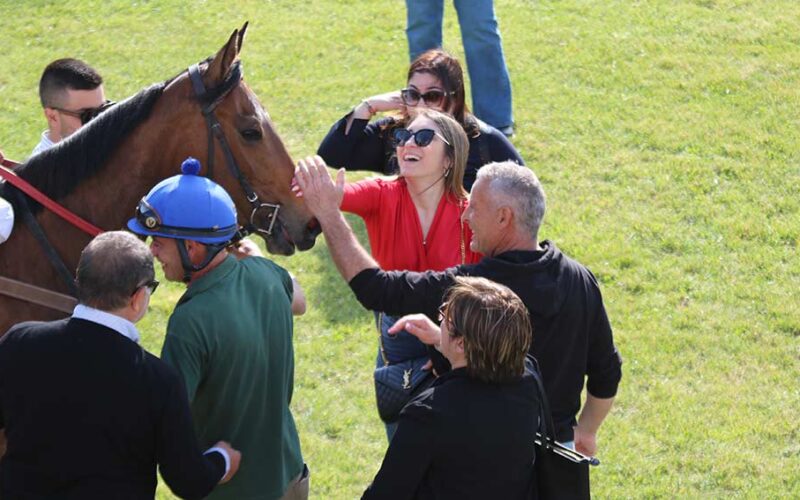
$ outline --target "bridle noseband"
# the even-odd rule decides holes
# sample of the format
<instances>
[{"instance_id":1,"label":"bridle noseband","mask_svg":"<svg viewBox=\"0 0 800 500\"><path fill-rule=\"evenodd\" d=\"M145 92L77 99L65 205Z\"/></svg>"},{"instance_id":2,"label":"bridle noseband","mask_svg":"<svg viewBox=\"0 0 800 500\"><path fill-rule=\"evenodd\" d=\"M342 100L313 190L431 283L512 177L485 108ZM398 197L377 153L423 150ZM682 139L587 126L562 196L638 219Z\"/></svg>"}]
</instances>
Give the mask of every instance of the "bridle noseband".
<instances>
[{"instance_id":1,"label":"bridle noseband","mask_svg":"<svg viewBox=\"0 0 800 500\"><path fill-rule=\"evenodd\" d=\"M254 231L271 237L279 212L280 204L266 203L261 202L258 196L242 173L232 153L221 125L214 113L216 107L240 82L243 74L240 61L236 61L231 67L226 78L218 87L207 90L202 80L199 64L195 64L187 68L194 92L200 104L202 112L206 122L208 134L208 155L207 160L208 178L213 179L213 175L215 152L215 139L220 143L229 171L238 181L253 209L250 215L249 224L244 230L248 232ZM271 210L267 217L268 227L264 228L256 224L255 220L256 214L261 210Z\"/></svg>"}]
</instances>

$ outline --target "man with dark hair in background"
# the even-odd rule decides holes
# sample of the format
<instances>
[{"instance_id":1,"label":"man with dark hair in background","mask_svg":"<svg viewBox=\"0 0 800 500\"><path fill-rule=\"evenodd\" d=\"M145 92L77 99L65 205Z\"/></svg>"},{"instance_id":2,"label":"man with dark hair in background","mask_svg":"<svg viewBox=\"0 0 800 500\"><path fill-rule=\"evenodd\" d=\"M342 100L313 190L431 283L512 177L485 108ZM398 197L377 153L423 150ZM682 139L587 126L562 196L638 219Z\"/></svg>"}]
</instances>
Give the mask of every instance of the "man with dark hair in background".
<instances>
[{"instance_id":1,"label":"man with dark hair in background","mask_svg":"<svg viewBox=\"0 0 800 500\"><path fill-rule=\"evenodd\" d=\"M49 322L25 322L12 327L0 340L0 427L7 435L7 450L0 460L0 498L108 498L153 499L157 487L156 464L174 494L184 498L205 498L218 483L226 482L236 473L242 455L221 440L202 455L197 444L185 389L177 372L138 345L139 334L134 324L146 314L151 295L159 284L154 278L153 258L147 246L130 233L118 231L99 234L82 252L77 271L78 304L70 318Z\"/></svg>"},{"instance_id":2,"label":"man with dark hair in background","mask_svg":"<svg viewBox=\"0 0 800 500\"><path fill-rule=\"evenodd\" d=\"M72 134L100 112L106 102L103 86L103 78L91 67L79 59L66 58L53 61L45 69L39 82L39 96L49 128L43 132L40 141L31 154L38 153L52 146Z\"/></svg>"}]
</instances>

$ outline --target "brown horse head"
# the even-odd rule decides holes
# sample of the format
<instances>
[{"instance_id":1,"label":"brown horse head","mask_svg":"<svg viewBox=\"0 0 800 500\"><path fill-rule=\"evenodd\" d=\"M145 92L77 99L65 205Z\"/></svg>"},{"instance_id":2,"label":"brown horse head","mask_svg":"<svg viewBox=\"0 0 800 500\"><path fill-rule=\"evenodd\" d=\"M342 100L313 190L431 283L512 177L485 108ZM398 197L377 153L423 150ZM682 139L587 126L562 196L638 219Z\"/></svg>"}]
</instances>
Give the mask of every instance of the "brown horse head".
<instances>
[{"instance_id":1,"label":"brown horse head","mask_svg":"<svg viewBox=\"0 0 800 500\"><path fill-rule=\"evenodd\" d=\"M212 168L214 180L223 186L235 201L241 223L263 237L270 252L290 256L296 247L302 250L311 249L320 230L317 223L303 205L302 199L295 197L290 189L295 165L275 130L268 114L254 93L242 79L239 57L247 27L247 23L239 30L234 30L226 44L207 62L199 66L199 76L202 80L202 85L192 81L191 71L176 78L165 90L165 97L174 85L185 89L180 94L184 96L188 93L193 96L196 118L211 115L205 119L208 129L218 121L222 134L207 133L195 134L190 155L200 158L206 157L205 167L208 176ZM210 141L214 142L212 155L204 154Z\"/></svg>"},{"instance_id":2,"label":"brown horse head","mask_svg":"<svg viewBox=\"0 0 800 500\"><path fill-rule=\"evenodd\" d=\"M105 230L121 229L134 213L138 201L159 181L179 173L182 161L189 156L198 158L214 179L228 191L236 204L240 222L253 228L263 236L270 252L289 255L297 248L304 250L313 246L320 228L303 204L291 191L294 164L274 129L267 113L252 91L241 79L241 64L238 59L247 26L235 31L214 57L197 65L195 84L187 71L167 81L150 87L110 108L77 132L48 150L33 156L16 170L19 176L75 214ZM52 254L60 256L66 270L59 273L31 231L22 223L22 207L16 204L17 222L9 240L0 246L0 276L62 293L70 293L70 281L62 277L75 269L81 252L91 237L34 203L31 213L53 246ZM0 289L0 336L11 324L26 320L45 320L63 317L64 313L4 294ZM0 195L14 203L19 196L10 186L0 184ZM214 134L209 134L207 124L214 124ZM195 89L198 78L203 90ZM209 138L215 146L209 149Z\"/></svg>"}]
</instances>

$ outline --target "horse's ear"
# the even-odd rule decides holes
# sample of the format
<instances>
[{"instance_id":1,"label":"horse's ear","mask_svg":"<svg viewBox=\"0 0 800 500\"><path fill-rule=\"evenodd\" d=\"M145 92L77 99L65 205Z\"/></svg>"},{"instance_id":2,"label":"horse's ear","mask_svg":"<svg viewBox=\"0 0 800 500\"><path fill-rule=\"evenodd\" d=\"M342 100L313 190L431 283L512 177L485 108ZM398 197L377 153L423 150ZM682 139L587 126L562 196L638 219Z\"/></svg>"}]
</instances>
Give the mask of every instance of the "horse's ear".
<instances>
[{"instance_id":1,"label":"horse's ear","mask_svg":"<svg viewBox=\"0 0 800 500\"><path fill-rule=\"evenodd\" d=\"M247 23L246 21L240 30L239 30L237 46L237 54L241 52L245 35L246 32L249 24L248 20Z\"/></svg>"},{"instance_id":2,"label":"horse's ear","mask_svg":"<svg viewBox=\"0 0 800 500\"><path fill-rule=\"evenodd\" d=\"M239 30L234 30L226 44L220 49L209 64L204 77L204 83L209 87L214 87L223 81L233 63L237 58L240 40Z\"/></svg>"}]
</instances>

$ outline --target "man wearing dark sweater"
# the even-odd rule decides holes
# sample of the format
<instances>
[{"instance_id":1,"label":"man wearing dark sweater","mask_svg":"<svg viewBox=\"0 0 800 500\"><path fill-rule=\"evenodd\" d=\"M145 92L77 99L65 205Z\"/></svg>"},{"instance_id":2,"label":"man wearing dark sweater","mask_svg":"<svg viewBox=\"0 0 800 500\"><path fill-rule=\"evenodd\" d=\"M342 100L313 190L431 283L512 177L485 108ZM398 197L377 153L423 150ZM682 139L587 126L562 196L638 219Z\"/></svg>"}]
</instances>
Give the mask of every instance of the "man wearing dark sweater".
<instances>
[{"instance_id":1,"label":"man wearing dark sweater","mask_svg":"<svg viewBox=\"0 0 800 500\"><path fill-rule=\"evenodd\" d=\"M488 164L480 169L463 219L473 231L471 249L486 256L478 264L455 266L442 272L383 272L359 244L337 207L343 176L334 184L321 158L315 157L300 162L296 171L297 193L320 222L332 257L340 272L364 307L394 315L422 313L435 320L444 294L454 283L455 276L481 276L508 286L523 300L530 314L533 327L533 341L530 352L538 359L559 439L588 455L595 455L597 431L610 410L621 378L621 359L617 352L597 281L585 267L565 255L550 241L538 241L538 231L545 212L545 195L534 173L509 162ZM586 378L587 399L581 411L581 395Z\"/></svg>"},{"instance_id":2,"label":"man wearing dark sweater","mask_svg":"<svg viewBox=\"0 0 800 500\"><path fill-rule=\"evenodd\" d=\"M50 322L27 322L12 327L0 340L0 424L7 436L7 451L0 461L0 497L7 498L153 499L156 491L156 464L168 486L181 498L204 498L218 482L227 482L237 470L241 455L222 440L203 454L197 446L185 390L176 372L138 345L139 334L134 324L145 315L151 295L156 287L152 257L147 246L128 232L106 232L95 238L83 251L77 270L78 303L71 318Z\"/></svg>"}]
</instances>

